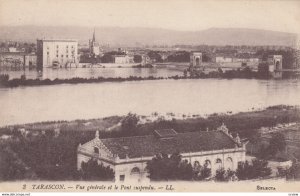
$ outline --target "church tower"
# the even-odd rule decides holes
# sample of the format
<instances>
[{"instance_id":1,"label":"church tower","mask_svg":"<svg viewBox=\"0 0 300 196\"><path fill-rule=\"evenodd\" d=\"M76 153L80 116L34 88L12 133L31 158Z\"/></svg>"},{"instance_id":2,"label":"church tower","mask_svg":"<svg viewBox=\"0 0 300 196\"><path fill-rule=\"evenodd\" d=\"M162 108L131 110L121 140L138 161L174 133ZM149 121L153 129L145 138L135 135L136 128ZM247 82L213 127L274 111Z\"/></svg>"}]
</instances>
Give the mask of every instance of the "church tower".
<instances>
[{"instance_id":1,"label":"church tower","mask_svg":"<svg viewBox=\"0 0 300 196\"><path fill-rule=\"evenodd\" d=\"M96 41L95 31L95 27L94 30L92 40L89 40L89 44L90 54L92 56L98 56L100 53L100 49L99 45Z\"/></svg>"},{"instance_id":2,"label":"church tower","mask_svg":"<svg viewBox=\"0 0 300 196\"><path fill-rule=\"evenodd\" d=\"M300 69L300 34L297 35L296 44L295 52L296 62L296 68L299 69Z\"/></svg>"}]
</instances>

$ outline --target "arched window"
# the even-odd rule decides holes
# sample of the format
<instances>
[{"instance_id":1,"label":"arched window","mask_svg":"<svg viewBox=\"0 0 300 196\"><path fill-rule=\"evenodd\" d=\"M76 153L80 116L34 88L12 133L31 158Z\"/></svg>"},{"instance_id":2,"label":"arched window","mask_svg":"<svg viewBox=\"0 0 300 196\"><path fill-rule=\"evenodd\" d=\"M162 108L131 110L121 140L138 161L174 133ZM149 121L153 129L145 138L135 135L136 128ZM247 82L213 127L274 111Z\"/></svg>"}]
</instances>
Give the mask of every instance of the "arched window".
<instances>
[{"instance_id":1,"label":"arched window","mask_svg":"<svg viewBox=\"0 0 300 196\"><path fill-rule=\"evenodd\" d=\"M94 147L94 153L99 154L99 148L98 147Z\"/></svg>"},{"instance_id":2,"label":"arched window","mask_svg":"<svg viewBox=\"0 0 300 196\"><path fill-rule=\"evenodd\" d=\"M195 161L193 165L193 170L196 171L200 171L201 170L201 166L199 162L200 161Z\"/></svg>"},{"instance_id":3,"label":"arched window","mask_svg":"<svg viewBox=\"0 0 300 196\"><path fill-rule=\"evenodd\" d=\"M140 173L140 169L137 167L135 167L131 170L131 174L139 174Z\"/></svg>"},{"instance_id":4,"label":"arched window","mask_svg":"<svg viewBox=\"0 0 300 196\"><path fill-rule=\"evenodd\" d=\"M226 160L226 167L231 170L233 170L233 161L231 157L228 157Z\"/></svg>"},{"instance_id":5,"label":"arched window","mask_svg":"<svg viewBox=\"0 0 300 196\"><path fill-rule=\"evenodd\" d=\"M280 70L280 61L276 61L276 65L275 63L276 67L276 70Z\"/></svg>"},{"instance_id":6,"label":"arched window","mask_svg":"<svg viewBox=\"0 0 300 196\"><path fill-rule=\"evenodd\" d=\"M196 66L199 66L200 64L200 58L198 57L196 57Z\"/></svg>"},{"instance_id":7,"label":"arched window","mask_svg":"<svg viewBox=\"0 0 300 196\"><path fill-rule=\"evenodd\" d=\"M216 159L216 163L222 163L221 159L217 158L219 159Z\"/></svg>"},{"instance_id":8,"label":"arched window","mask_svg":"<svg viewBox=\"0 0 300 196\"><path fill-rule=\"evenodd\" d=\"M217 160L216 158L215 165L217 169L218 169L222 167L222 160L218 158Z\"/></svg>"},{"instance_id":9,"label":"arched window","mask_svg":"<svg viewBox=\"0 0 300 196\"><path fill-rule=\"evenodd\" d=\"M204 165L204 167L211 168L211 161L209 160L205 160Z\"/></svg>"},{"instance_id":10,"label":"arched window","mask_svg":"<svg viewBox=\"0 0 300 196\"><path fill-rule=\"evenodd\" d=\"M195 161L194 163L194 167L199 167L200 165L199 161Z\"/></svg>"}]
</instances>

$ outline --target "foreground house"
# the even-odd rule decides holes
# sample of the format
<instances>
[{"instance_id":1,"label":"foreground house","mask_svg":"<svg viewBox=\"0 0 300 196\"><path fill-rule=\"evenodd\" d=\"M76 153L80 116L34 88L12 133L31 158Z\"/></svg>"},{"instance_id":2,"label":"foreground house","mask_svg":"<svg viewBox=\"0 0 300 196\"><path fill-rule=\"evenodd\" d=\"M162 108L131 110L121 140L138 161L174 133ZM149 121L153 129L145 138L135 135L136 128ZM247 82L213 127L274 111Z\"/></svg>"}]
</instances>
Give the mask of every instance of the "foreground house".
<instances>
[{"instance_id":1,"label":"foreground house","mask_svg":"<svg viewBox=\"0 0 300 196\"><path fill-rule=\"evenodd\" d=\"M155 130L153 135L114 138L100 139L98 130L94 139L82 145L78 145L77 158L77 165L78 171L81 167L81 163L86 162L92 158L96 159L105 166L110 166L115 172L115 182L126 181L149 181L148 174L146 169L147 161L151 160L156 154L161 153L172 154L177 152L181 154L183 160L187 160L194 166L207 164L211 170L213 176L216 172L216 170L222 167L226 169L236 170L239 162L245 161L245 145L241 143L238 135L234 139L224 124L217 131L206 131L178 133L172 129Z\"/></svg>"}]
</instances>

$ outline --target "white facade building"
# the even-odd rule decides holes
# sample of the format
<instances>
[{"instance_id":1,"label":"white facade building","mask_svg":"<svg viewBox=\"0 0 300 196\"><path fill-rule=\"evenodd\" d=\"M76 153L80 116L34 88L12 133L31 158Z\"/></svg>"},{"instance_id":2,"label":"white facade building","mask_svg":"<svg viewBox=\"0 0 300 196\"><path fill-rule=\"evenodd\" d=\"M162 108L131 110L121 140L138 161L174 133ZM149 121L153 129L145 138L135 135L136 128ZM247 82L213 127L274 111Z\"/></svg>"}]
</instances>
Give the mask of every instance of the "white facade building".
<instances>
[{"instance_id":1,"label":"white facade building","mask_svg":"<svg viewBox=\"0 0 300 196\"><path fill-rule=\"evenodd\" d=\"M114 63L117 64L127 64L134 63L134 61L133 56L125 55L115 55L114 58Z\"/></svg>"},{"instance_id":2,"label":"white facade building","mask_svg":"<svg viewBox=\"0 0 300 196\"><path fill-rule=\"evenodd\" d=\"M241 143L239 137L233 138L224 124L216 131L202 131L194 132L178 133L171 129L156 130L153 135L100 139L98 130L94 139L82 145L78 145L77 158L77 167L80 171L82 162L86 162L92 158L97 160L105 166L110 166L115 172L115 182L145 182L149 181L148 174L146 169L147 161L151 160L156 154L165 153L170 155L177 152L181 154L183 160L187 160L194 166L207 164L210 169L211 167L212 175L215 175L217 169L222 167L226 169L236 170L239 162L244 162L246 149L244 144Z\"/></svg>"},{"instance_id":3,"label":"white facade building","mask_svg":"<svg viewBox=\"0 0 300 196\"><path fill-rule=\"evenodd\" d=\"M72 40L66 39L62 40L52 39L40 39L42 40L37 40L37 65L39 68L46 67L51 67L55 64L59 64L62 68L68 65L69 63L73 63L77 64L78 62L78 44L77 40Z\"/></svg>"},{"instance_id":4,"label":"white facade building","mask_svg":"<svg viewBox=\"0 0 300 196\"><path fill-rule=\"evenodd\" d=\"M231 57L217 56L216 57L216 63L229 63L233 62L233 58Z\"/></svg>"}]
</instances>

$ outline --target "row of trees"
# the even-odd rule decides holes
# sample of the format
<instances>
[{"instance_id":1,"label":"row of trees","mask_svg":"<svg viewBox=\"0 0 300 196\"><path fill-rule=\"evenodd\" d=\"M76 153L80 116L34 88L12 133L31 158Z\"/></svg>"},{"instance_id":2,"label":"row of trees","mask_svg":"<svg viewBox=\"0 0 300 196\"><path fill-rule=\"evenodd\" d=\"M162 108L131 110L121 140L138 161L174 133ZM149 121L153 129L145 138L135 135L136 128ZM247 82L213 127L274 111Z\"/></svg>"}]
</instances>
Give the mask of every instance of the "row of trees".
<instances>
[{"instance_id":1,"label":"row of trees","mask_svg":"<svg viewBox=\"0 0 300 196\"><path fill-rule=\"evenodd\" d=\"M273 133L269 142L269 144L261 145L257 153L255 153L256 156L262 158L269 159L276 158L277 153L282 152L285 154L284 150L286 149L286 143L285 139L284 134L276 132L278 133ZM253 145L257 145L261 142L260 137L256 135L251 138L251 143L252 141Z\"/></svg>"},{"instance_id":2,"label":"row of trees","mask_svg":"<svg viewBox=\"0 0 300 196\"><path fill-rule=\"evenodd\" d=\"M152 61L155 62L159 63L166 62L190 62L190 52L184 51L177 51L169 55L165 58L161 55L161 51L154 51L150 50L147 54ZM80 62L85 63L111 63L114 61L113 56L116 55L125 55L125 52L112 51L104 54L102 57L98 56L91 56L87 53L80 56ZM203 57L202 58L203 62L209 62L212 60L210 56L206 53L203 53ZM134 56L134 62L137 63L141 63L142 61L142 56L137 54L135 55Z\"/></svg>"},{"instance_id":3,"label":"row of trees","mask_svg":"<svg viewBox=\"0 0 300 196\"><path fill-rule=\"evenodd\" d=\"M190 52L184 51L178 51L168 56L167 59L168 62L190 62ZM203 52L202 55L202 61L205 62L211 62L212 59L211 58L207 53Z\"/></svg>"},{"instance_id":4,"label":"row of trees","mask_svg":"<svg viewBox=\"0 0 300 196\"><path fill-rule=\"evenodd\" d=\"M256 52L256 56L260 56L262 57L262 61L267 61L269 55L274 55L274 54L278 55L282 55L283 59L282 65L284 69L288 69L293 68L293 63L294 65L296 56L295 51L291 50L259 50Z\"/></svg>"},{"instance_id":5,"label":"row of trees","mask_svg":"<svg viewBox=\"0 0 300 196\"><path fill-rule=\"evenodd\" d=\"M114 173L113 169L108 166L104 166L102 163L98 164L97 160L91 159L87 162L82 162L81 166L81 170L79 172L78 171L80 180L99 181L113 181L115 177L115 173Z\"/></svg>"}]
</instances>

